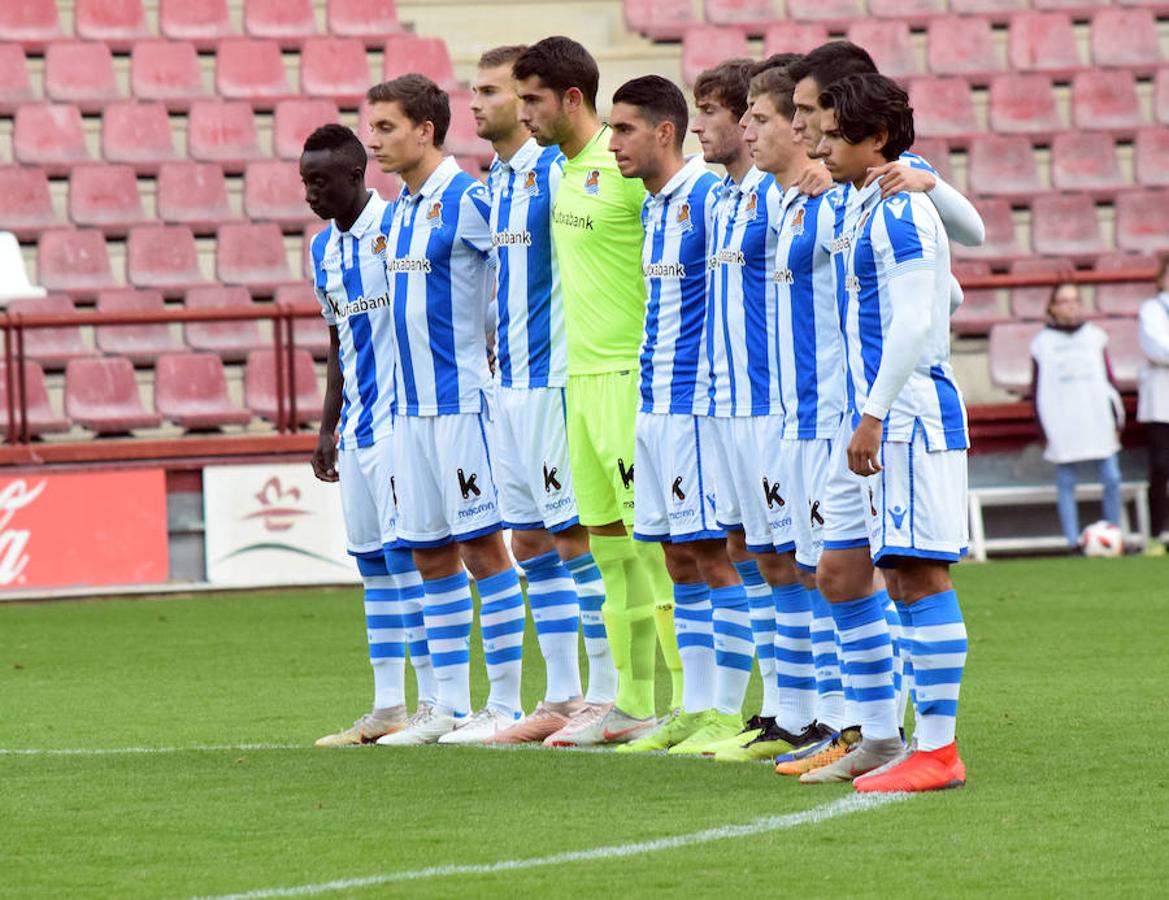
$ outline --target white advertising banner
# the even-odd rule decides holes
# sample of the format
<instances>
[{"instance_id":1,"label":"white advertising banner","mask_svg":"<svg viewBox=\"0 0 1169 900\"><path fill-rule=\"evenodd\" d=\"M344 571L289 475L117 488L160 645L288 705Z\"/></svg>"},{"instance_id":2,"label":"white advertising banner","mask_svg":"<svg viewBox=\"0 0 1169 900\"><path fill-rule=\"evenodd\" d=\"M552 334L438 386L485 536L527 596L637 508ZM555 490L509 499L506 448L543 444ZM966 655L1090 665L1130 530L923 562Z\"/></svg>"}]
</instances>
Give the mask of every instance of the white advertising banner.
<instances>
[{"instance_id":1,"label":"white advertising banner","mask_svg":"<svg viewBox=\"0 0 1169 900\"><path fill-rule=\"evenodd\" d=\"M206 576L209 583L227 586L262 586L355 583L360 581L354 560L347 554L345 530L338 485L319 482L306 463L207 467L203 470Z\"/></svg>"}]
</instances>

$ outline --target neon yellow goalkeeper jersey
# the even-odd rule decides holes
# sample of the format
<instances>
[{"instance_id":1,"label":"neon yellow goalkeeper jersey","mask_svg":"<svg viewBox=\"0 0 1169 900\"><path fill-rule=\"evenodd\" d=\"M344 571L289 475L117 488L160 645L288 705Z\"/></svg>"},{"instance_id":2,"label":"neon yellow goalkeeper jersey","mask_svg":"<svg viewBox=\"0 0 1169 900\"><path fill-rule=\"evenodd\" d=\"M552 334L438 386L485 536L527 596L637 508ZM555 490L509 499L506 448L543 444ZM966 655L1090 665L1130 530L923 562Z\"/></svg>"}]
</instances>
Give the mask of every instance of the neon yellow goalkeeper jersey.
<instances>
[{"instance_id":1,"label":"neon yellow goalkeeper jersey","mask_svg":"<svg viewBox=\"0 0 1169 900\"><path fill-rule=\"evenodd\" d=\"M641 268L643 236L641 213L646 194L642 180L623 178L608 145L610 130L606 124L575 158L566 160L552 215L552 232L561 283L566 328L568 373L574 375L612 372L637 368L645 311L645 288Z\"/></svg>"}]
</instances>

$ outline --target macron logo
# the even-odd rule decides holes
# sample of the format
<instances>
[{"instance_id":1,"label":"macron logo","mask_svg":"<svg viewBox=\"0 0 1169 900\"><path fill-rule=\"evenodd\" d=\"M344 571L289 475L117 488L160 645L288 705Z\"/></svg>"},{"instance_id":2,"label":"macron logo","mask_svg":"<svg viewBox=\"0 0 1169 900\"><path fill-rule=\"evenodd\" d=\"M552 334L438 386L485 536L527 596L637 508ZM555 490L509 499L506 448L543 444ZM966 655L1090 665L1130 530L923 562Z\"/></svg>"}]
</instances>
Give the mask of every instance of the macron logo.
<instances>
[{"instance_id":1,"label":"macron logo","mask_svg":"<svg viewBox=\"0 0 1169 900\"><path fill-rule=\"evenodd\" d=\"M901 219L904 215L908 202L907 198L903 197L895 197L887 201L886 205L890 208L898 219Z\"/></svg>"}]
</instances>

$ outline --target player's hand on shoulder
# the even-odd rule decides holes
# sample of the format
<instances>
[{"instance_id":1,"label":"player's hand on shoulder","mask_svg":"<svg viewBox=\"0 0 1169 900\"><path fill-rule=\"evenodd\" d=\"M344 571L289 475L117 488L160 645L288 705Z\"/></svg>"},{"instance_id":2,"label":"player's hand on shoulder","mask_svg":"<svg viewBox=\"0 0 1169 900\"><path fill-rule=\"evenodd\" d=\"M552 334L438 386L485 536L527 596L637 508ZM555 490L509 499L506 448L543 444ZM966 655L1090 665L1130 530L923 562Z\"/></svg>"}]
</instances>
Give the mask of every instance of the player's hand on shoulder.
<instances>
[{"instance_id":1,"label":"player's hand on shoulder","mask_svg":"<svg viewBox=\"0 0 1169 900\"><path fill-rule=\"evenodd\" d=\"M318 437L318 441L313 453L311 461L314 474L319 480L327 482L337 482L339 477L336 467L336 442L333 434L320 433Z\"/></svg>"},{"instance_id":2,"label":"player's hand on shoulder","mask_svg":"<svg viewBox=\"0 0 1169 900\"><path fill-rule=\"evenodd\" d=\"M815 198L833 187L834 183L826 168L821 165L811 167L803 174L796 184L801 193Z\"/></svg>"},{"instance_id":3,"label":"player's hand on shoulder","mask_svg":"<svg viewBox=\"0 0 1169 900\"><path fill-rule=\"evenodd\" d=\"M869 186L874 180L881 179L881 199L886 199L902 192L927 192L933 189L937 183L936 176L924 169L911 167L899 162L894 161L869 169L864 186Z\"/></svg>"}]
</instances>

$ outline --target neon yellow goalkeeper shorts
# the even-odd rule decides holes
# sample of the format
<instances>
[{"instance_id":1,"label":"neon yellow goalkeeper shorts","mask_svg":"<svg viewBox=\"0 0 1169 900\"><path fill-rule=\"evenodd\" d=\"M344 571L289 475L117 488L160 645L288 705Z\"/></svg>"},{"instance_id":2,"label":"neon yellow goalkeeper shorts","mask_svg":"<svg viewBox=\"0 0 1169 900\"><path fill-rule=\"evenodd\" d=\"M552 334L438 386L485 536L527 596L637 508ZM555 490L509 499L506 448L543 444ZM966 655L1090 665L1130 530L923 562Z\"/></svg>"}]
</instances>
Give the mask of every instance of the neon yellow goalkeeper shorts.
<instances>
[{"instance_id":1,"label":"neon yellow goalkeeper shorts","mask_svg":"<svg viewBox=\"0 0 1169 900\"><path fill-rule=\"evenodd\" d=\"M631 532L633 521L633 475L636 413L639 405L639 372L634 369L598 374L569 375L567 382L567 432L570 461L580 523L586 526L600 526L622 521Z\"/></svg>"}]
</instances>

